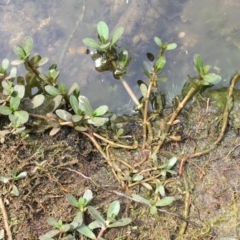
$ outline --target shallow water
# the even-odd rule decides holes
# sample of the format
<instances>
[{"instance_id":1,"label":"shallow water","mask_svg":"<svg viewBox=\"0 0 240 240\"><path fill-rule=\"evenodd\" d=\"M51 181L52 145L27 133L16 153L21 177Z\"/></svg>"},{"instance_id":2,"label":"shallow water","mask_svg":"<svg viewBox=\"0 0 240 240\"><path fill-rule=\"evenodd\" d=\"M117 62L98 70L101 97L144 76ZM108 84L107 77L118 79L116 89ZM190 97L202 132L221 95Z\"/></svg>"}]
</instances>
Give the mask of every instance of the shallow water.
<instances>
[{"instance_id":1,"label":"shallow water","mask_svg":"<svg viewBox=\"0 0 240 240\"><path fill-rule=\"evenodd\" d=\"M187 73L192 76L196 75L192 59L194 54L198 53L203 57L204 63L220 68L220 73L224 78L223 84L229 81L230 77L237 71L240 65L240 23L238 23L238 15L240 8L240 0L214 0L210 1L186 0L147 0L121 0L117 1L105 0L67 0L42 1L24 0L2 0L0 4L0 15L2 22L0 27L1 33L0 49L1 59L7 57L11 60L15 59L12 48L16 44L20 44L25 35L33 36L34 42L34 52L50 58L49 64L57 63L61 72L59 80L65 82L68 86L77 81L81 87L82 94L88 96L94 107L103 104L109 105L110 109L122 112L130 110L133 104L120 83L109 72L101 73L96 72L90 56L84 54L85 47L82 42L83 37L96 38L96 24L101 20L105 21L113 32L118 26L124 26L125 32L118 44L130 52L132 58L125 78L140 98L140 92L136 83L139 79L146 81L141 69L143 62L147 60L146 53L150 52L156 55L158 48L153 40L154 36L160 37L163 41L176 42L179 47L175 50L167 53L167 65L161 76L168 77L168 82L160 84L160 88L167 94L169 103L172 97L180 92L182 86L186 80ZM18 73L23 74L23 68L20 67Z\"/></svg>"}]
</instances>

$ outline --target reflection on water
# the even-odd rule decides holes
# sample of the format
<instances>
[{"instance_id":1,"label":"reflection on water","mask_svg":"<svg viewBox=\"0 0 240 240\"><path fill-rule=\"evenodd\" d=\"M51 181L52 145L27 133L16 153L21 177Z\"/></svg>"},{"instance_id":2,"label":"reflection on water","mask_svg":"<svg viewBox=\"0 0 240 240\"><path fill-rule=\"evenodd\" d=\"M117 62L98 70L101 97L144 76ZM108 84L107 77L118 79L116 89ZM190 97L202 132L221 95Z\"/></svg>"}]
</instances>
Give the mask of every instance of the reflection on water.
<instances>
[{"instance_id":1,"label":"reflection on water","mask_svg":"<svg viewBox=\"0 0 240 240\"><path fill-rule=\"evenodd\" d=\"M146 81L141 69L143 62L147 60L146 53L150 52L157 55L158 48L153 40L154 36L160 37L163 41L176 42L179 47L175 50L167 53L167 67L162 73L164 77L168 77L169 81L160 85L161 90L168 92L168 96L179 93L188 73L193 76L197 73L193 68L192 59L194 54L199 53L203 58L205 63L221 68L220 74L227 80L240 67L240 23L238 23L238 15L240 8L240 0L157 0L120 0L116 1L108 0L55 0L51 1L3 0L0 3L0 15L2 22L0 27L1 33L0 51L2 60L5 56L14 60L12 48L15 44L20 44L25 35L29 35L33 37L35 45L34 51L49 57L51 62L59 65L61 73L59 80L70 85L75 82L80 83L82 93L91 99L94 107L103 104L109 105L110 109L122 111L132 105L121 84L113 78L111 72L99 73L95 71L94 64L89 56L84 54L85 47L82 42L83 37L96 38L96 24L101 20L105 21L109 26L112 33L118 27L122 26L126 29L119 44L130 52L132 58L126 78L136 93L141 95L136 82L140 79ZM21 67L19 73L23 72Z\"/></svg>"}]
</instances>

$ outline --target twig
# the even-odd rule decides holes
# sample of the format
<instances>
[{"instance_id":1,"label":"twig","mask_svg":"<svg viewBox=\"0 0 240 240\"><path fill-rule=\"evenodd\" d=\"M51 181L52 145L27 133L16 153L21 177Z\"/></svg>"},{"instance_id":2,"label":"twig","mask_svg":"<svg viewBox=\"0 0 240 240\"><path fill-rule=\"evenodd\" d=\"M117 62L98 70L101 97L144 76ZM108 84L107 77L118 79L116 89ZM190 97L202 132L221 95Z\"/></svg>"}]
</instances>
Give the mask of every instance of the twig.
<instances>
[{"instance_id":1,"label":"twig","mask_svg":"<svg viewBox=\"0 0 240 240\"><path fill-rule=\"evenodd\" d=\"M8 225L8 220L6 211L3 201L1 194L0 196L0 208L3 216L3 220L5 227L6 232L8 237L8 240L12 240L13 239L12 236L11 230L9 224Z\"/></svg>"},{"instance_id":2,"label":"twig","mask_svg":"<svg viewBox=\"0 0 240 240\"><path fill-rule=\"evenodd\" d=\"M228 91L228 95L226 104L225 109L223 115L223 121L221 130L220 134L218 138L214 143L216 146L221 141L223 137L227 127L228 122L228 118L231 111L234 105L234 101L233 94L235 85L237 82L240 76L240 73L236 73L233 77L230 84Z\"/></svg>"}]
</instances>

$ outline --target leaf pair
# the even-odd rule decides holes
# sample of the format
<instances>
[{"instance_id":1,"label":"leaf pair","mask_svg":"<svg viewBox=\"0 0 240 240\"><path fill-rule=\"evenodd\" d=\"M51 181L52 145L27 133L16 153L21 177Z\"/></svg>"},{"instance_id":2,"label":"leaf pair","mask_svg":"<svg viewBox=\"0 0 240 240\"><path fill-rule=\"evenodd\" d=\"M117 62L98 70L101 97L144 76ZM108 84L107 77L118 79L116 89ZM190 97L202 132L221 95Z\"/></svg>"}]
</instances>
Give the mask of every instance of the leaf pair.
<instances>
[{"instance_id":1,"label":"leaf pair","mask_svg":"<svg viewBox=\"0 0 240 240\"><path fill-rule=\"evenodd\" d=\"M124 28L122 27L118 28L115 32L111 40L109 42L109 29L106 23L102 21L100 21L97 26L98 33L101 43L100 45L98 42L91 38L85 38L83 39L83 43L89 47L91 47L96 49L102 52L107 52L106 48L107 49L110 48L116 44L116 43L122 35L124 31Z\"/></svg>"}]
</instances>

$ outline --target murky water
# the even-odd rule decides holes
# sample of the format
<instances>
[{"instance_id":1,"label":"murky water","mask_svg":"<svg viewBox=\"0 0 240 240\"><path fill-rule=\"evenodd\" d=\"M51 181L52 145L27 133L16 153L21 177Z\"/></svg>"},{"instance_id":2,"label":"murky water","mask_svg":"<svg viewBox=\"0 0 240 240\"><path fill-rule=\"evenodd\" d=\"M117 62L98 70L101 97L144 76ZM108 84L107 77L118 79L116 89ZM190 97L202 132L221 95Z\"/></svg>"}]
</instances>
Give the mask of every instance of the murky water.
<instances>
[{"instance_id":1,"label":"murky water","mask_svg":"<svg viewBox=\"0 0 240 240\"><path fill-rule=\"evenodd\" d=\"M125 111L133 105L119 82L113 78L110 72L100 73L96 72L90 56L84 54L85 47L82 42L83 37L96 38L96 24L101 20L105 21L113 32L118 26L124 26L125 32L119 43L123 47L129 51L132 57L126 79L139 97L140 92L136 83L139 79L146 81L141 69L143 62L147 60L146 52L157 54L158 49L153 40L154 36L160 37L164 41L175 42L179 45L176 50L167 53L167 65L161 76L167 76L169 81L160 85L161 89L167 93L170 102L172 97L179 92L186 79L187 74L196 75L192 59L194 54L198 53L202 56L205 63L220 68L220 73L227 84L230 77L240 68L240 24L238 17L240 6L240 0L158 0L114 0L68 0L38 1L28 0L4 0L0 1L1 34L0 49L1 59L7 57L12 60L15 58L12 49L15 44L20 44L25 35L33 36L34 42L34 52L50 58L50 63L57 63L61 72L59 80L70 85L77 81L81 87L82 94L88 96L93 105L107 104L113 110ZM23 70L20 66L18 74L23 74Z\"/></svg>"}]
</instances>

